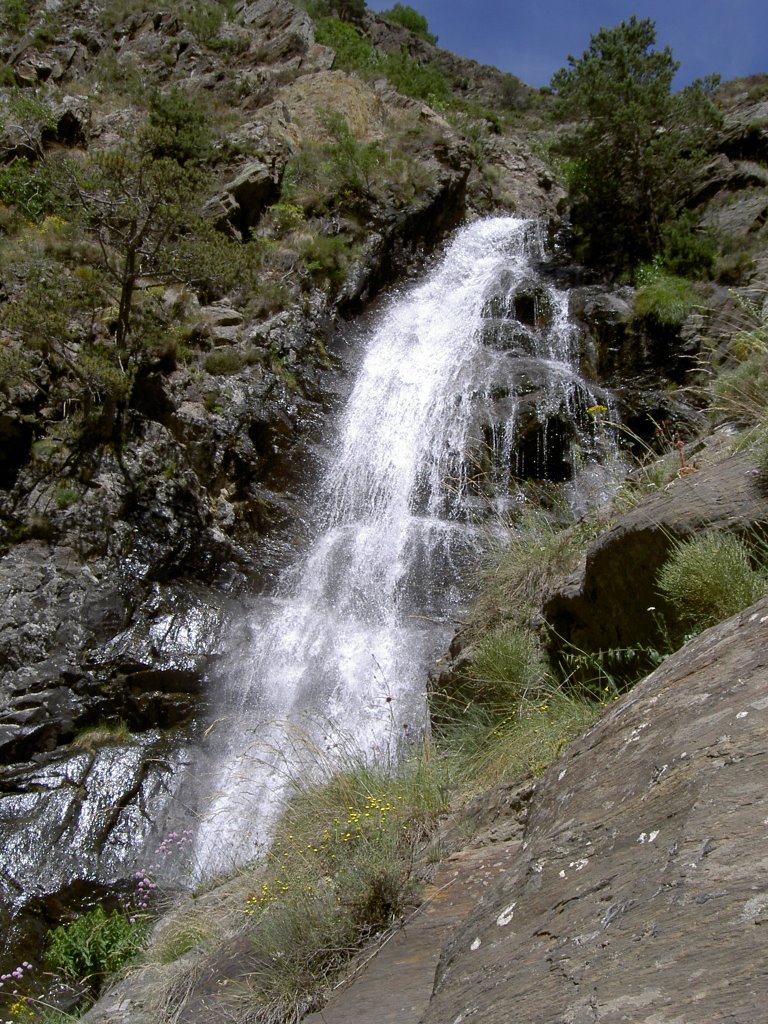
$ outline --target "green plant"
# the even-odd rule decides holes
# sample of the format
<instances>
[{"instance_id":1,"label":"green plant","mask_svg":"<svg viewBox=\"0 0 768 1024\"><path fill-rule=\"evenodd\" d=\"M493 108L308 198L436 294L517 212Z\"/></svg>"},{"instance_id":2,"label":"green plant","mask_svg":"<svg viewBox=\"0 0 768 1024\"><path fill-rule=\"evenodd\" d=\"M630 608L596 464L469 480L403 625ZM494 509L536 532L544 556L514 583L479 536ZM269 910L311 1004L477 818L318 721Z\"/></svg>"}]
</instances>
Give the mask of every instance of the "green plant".
<instances>
[{"instance_id":1,"label":"green plant","mask_svg":"<svg viewBox=\"0 0 768 1024\"><path fill-rule=\"evenodd\" d=\"M451 91L448 81L439 66L433 63L421 63L413 59L406 51L395 54L386 54L382 59L382 71L395 88L405 95L428 102L433 106L445 103L450 99Z\"/></svg>"},{"instance_id":2,"label":"green plant","mask_svg":"<svg viewBox=\"0 0 768 1024\"><path fill-rule=\"evenodd\" d=\"M715 374L710 387L711 403L713 409L717 414L749 424L762 424L768 416L768 306L762 301L732 292L736 308L731 338L728 348L729 359Z\"/></svg>"},{"instance_id":3,"label":"green plant","mask_svg":"<svg viewBox=\"0 0 768 1024\"><path fill-rule=\"evenodd\" d=\"M74 488L62 482L57 488L54 497L57 506L61 511L78 502L81 496L79 492Z\"/></svg>"},{"instance_id":4,"label":"green plant","mask_svg":"<svg viewBox=\"0 0 768 1024\"><path fill-rule=\"evenodd\" d=\"M204 369L210 374L216 376L224 376L236 374L242 369L244 362L242 354L238 350L222 348L207 354L204 360Z\"/></svg>"},{"instance_id":5,"label":"green plant","mask_svg":"<svg viewBox=\"0 0 768 1024\"><path fill-rule=\"evenodd\" d=\"M46 216L55 212L59 205L60 195L55 175L51 173L51 165L46 161L32 163L23 156L8 164L0 165L0 202L10 206L14 206L25 219L36 222Z\"/></svg>"},{"instance_id":6,"label":"green plant","mask_svg":"<svg viewBox=\"0 0 768 1024\"><path fill-rule=\"evenodd\" d=\"M195 917L182 916L165 923L153 945L153 954L161 964L172 964L190 951L204 949L213 942L216 936L216 928L214 922L199 915Z\"/></svg>"},{"instance_id":7,"label":"green plant","mask_svg":"<svg viewBox=\"0 0 768 1024\"><path fill-rule=\"evenodd\" d=\"M332 140L324 148L335 189L340 192L345 191L363 195L371 190L373 172L382 160L382 151L379 143L362 143L357 140L343 116L337 112L329 112L325 118L325 126Z\"/></svg>"},{"instance_id":8,"label":"green plant","mask_svg":"<svg viewBox=\"0 0 768 1024\"><path fill-rule=\"evenodd\" d=\"M27 26L29 19L29 14L25 0L3 0L0 10L0 23L5 28L16 34L21 34Z\"/></svg>"},{"instance_id":9,"label":"green plant","mask_svg":"<svg viewBox=\"0 0 768 1024\"><path fill-rule=\"evenodd\" d=\"M427 19L411 6L395 3L392 8L380 12L381 16L396 24L400 25L434 45L438 43L438 37L429 31Z\"/></svg>"},{"instance_id":10,"label":"green plant","mask_svg":"<svg viewBox=\"0 0 768 1024\"><path fill-rule=\"evenodd\" d=\"M78 749L92 752L102 747L129 744L132 740L132 735L126 724L121 721L114 723L104 723L86 728L78 732L72 742L72 746Z\"/></svg>"},{"instance_id":11,"label":"green plant","mask_svg":"<svg viewBox=\"0 0 768 1024\"><path fill-rule=\"evenodd\" d=\"M210 156L213 136L200 96L192 96L180 88L173 88L169 93L155 93L150 100L147 123L139 135L138 141L139 149L155 160L166 158L173 160L181 165L202 163Z\"/></svg>"},{"instance_id":12,"label":"green plant","mask_svg":"<svg viewBox=\"0 0 768 1024\"><path fill-rule=\"evenodd\" d=\"M541 652L533 634L529 629L506 622L485 634L475 646L469 675L471 682L471 699L473 704L505 714L514 710L520 700L540 686L543 678L543 668Z\"/></svg>"},{"instance_id":13,"label":"green plant","mask_svg":"<svg viewBox=\"0 0 768 1024\"><path fill-rule=\"evenodd\" d=\"M604 704L615 699L630 689L641 679L660 665L670 644L662 645L662 651L650 646L639 644L631 647L615 648L586 652L569 643L557 653L564 676L564 686L567 690Z\"/></svg>"},{"instance_id":14,"label":"green plant","mask_svg":"<svg viewBox=\"0 0 768 1024\"><path fill-rule=\"evenodd\" d=\"M603 28L590 39L590 48L579 58L569 57L569 64L551 79L561 117L571 120L571 127L560 136L556 149L565 160L566 178L573 206L572 217L581 256L591 263L611 266L617 272L630 270L662 250L662 226L675 219L691 174L702 163L707 133L720 117L709 99L718 81L714 78L696 82L675 94L671 86L678 66L669 48L655 49L656 33L652 20L633 17L613 28Z\"/></svg>"},{"instance_id":15,"label":"green plant","mask_svg":"<svg viewBox=\"0 0 768 1024\"><path fill-rule=\"evenodd\" d=\"M120 911L107 912L100 903L94 908L71 922L59 926L50 933L46 949L46 959L50 969L73 981L85 984L94 992L98 992L105 978L120 971L136 957L144 947L149 927L144 920L132 919Z\"/></svg>"},{"instance_id":16,"label":"green plant","mask_svg":"<svg viewBox=\"0 0 768 1024\"><path fill-rule=\"evenodd\" d=\"M447 770L454 786L464 798L506 781L542 774L568 744L586 731L604 710L599 703L582 698L551 686L539 692L535 699L526 699L514 712L501 716L481 708L471 708L440 727L437 739L438 748L444 756Z\"/></svg>"},{"instance_id":17,"label":"green plant","mask_svg":"<svg viewBox=\"0 0 768 1024\"><path fill-rule=\"evenodd\" d=\"M698 296L690 281L661 271L655 264L641 269L636 276L639 286L634 295L634 314L637 318L649 320L666 327L679 327L693 310L698 302Z\"/></svg>"},{"instance_id":18,"label":"green plant","mask_svg":"<svg viewBox=\"0 0 768 1024\"><path fill-rule=\"evenodd\" d=\"M354 26L337 18L327 17L318 20L315 27L315 38L318 43L330 47L335 51L334 68L362 73L373 72L378 67L379 58L376 49L365 41Z\"/></svg>"},{"instance_id":19,"label":"green plant","mask_svg":"<svg viewBox=\"0 0 768 1024\"><path fill-rule=\"evenodd\" d=\"M713 230L702 228L698 225L696 215L691 211L686 211L675 218L662 225L660 230L661 242L661 259L663 267L669 274L696 279L706 278L711 276L718 253L717 239Z\"/></svg>"},{"instance_id":20,"label":"green plant","mask_svg":"<svg viewBox=\"0 0 768 1024\"><path fill-rule=\"evenodd\" d=\"M333 290L342 283L352 256L352 244L347 235L341 234L333 236L315 235L303 241L300 250L307 271L313 280L319 283L327 282Z\"/></svg>"},{"instance_id":21,"label":"green plant","mask_svg":"<svg viewBox=\"0 0 768 1024\"><path fill-rule=\"evenodd\" d=\"M768 414L768 348L755 350L735 366L728 369L721 369L714 378L711 385L712 407L717 414L728 419L735 419L743 423L756 424L764 420Z\"/></svg>"},{"instance_id":22,"label":"green plant","mask_svg":"<svg viewBox=\"0 0 768 1024\"><path fill-rule=\"evenodd\" d=\"M660 569L657 578L658 589L672 609L676 619L685 630L698 632L727 618L753 603L768 590L768 574L764 563L755 566L750 550L744 542L733 535L719 532L710 532L676 544L671 555Z\"/></svg>"}]
</instances>

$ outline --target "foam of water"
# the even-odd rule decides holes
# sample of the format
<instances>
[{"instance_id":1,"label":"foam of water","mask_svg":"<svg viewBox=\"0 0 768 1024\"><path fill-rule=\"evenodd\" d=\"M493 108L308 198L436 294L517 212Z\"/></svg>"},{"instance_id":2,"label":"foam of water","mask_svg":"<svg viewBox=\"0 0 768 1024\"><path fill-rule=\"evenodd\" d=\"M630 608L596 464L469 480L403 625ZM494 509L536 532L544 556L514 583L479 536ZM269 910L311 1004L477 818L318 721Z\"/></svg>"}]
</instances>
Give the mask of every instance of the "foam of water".
<instances>
[{"instance_id":1,"label":"foam of water","mask_svg":"<svg viewBox=\"0 0 768 1024\"><path fill-rule=\"evenodd\" d=\"M303 769L293 730L309 727L317 744L327 750L351 737L362 754L386 750L424 726L426 673L433 658L445 649L468 557L480 547L482 536L470 513L474 469L466 454L478 443L479 420L491 400L491 379L506 371L501 354L489 352L481 337L487 299L502 278L510 289L531 274L531 258L543 255L535 224L502 217L478 222L461 231L424 282L390 303L372 332L334 443L335 456L320 490L317 507L323 526L286 593L265 603L253 630L256 637L244 663L239 653L222 672L221 721L212 733L213 776L211 794L197 834L196 861L203 876L250 858L266 841L289 774ZM542 404L583 406L591 397L571 364L573 346L564 297L552 291L553 324L541 341ZM502 468L494 486L506 496L516 469L512 444L516 402L511 399L507 419L493 427L492 447L498 448ZM307 725L307 713L324 727ZM487 506L502 498L490 493Z\"/></svg>"}]
</instances>

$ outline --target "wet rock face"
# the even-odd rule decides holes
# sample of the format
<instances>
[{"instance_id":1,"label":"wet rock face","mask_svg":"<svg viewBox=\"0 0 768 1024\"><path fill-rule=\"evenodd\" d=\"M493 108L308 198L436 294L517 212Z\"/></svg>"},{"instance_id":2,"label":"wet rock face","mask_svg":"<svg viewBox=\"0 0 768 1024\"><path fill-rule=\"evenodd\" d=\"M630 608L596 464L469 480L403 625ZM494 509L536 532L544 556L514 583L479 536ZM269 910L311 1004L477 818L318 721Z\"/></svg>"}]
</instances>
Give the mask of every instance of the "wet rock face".
<instances>
[{"instance_id":1,"label":"wet rock face","mask_svg":"<svg viewBox=\"0 0 768 1024\"><path fill-rule=\"evenodd\" d=\"M502 875L445 949L425 1024L471 1019L498 1024L511 1020L592 1022L705 1020L717 1023L760 1020L768 993L765 976L754 968L761 961L767 904L759 868L764 859L763 823L768 813L768 730L764 708L768 650L768 600L706 632L669 659L621 701L559 760L535 789L518 864Z\"/></svg>"},{"instance_id":2,"label":"wet rock face","mask_svg":"<svg viewBox=\"0 0 768 1024\"><path fill-rule=\"evenodd\" d=\"M80 885L85 906L94 895L93 884L97 879L103 896L111 890L130 896L129 877L138 864L138 852L152 832L154 822L174 795L181 766L179 744L154 730L127 742L104 735L93 749L59 750L34 756L30 763L0 769L0 844L3 850L3 869L0 875L0 953L4 963L21 949L29 956L37 956L46 926L56 925L60 914L73 906L68 896Z\"/></svg>"}]
</instances>

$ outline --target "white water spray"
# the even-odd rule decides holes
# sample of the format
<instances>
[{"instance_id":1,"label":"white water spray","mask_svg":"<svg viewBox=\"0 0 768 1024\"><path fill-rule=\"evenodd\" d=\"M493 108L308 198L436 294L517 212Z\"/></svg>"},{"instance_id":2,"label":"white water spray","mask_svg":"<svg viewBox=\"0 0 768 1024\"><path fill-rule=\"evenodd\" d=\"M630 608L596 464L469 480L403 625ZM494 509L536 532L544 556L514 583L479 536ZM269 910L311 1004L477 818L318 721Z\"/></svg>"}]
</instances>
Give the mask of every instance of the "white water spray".
<instances>
[{"instance_id":1,"label":"white water spray","mask_svg":"<svg viewBox=\"0 0 768 1024\"><path fill-rule=\"evenodd\" d=\"M551 311L545 328L517 326L516 349L488 344L489 324L513 315L515 289L532 276L531 258L541 259L542 247L535 224L505 217L478 222L460 232L426 281L389 305L369 339L360 370L339 428L335 456L320 490L318 505L324 526L300 568L292 572L293 590L272 600L254 627L256 638L245 665L233 659L222 674L221 721L211 734L215 764L212 796L198 829L195 861L204 876L252 858L268 839L285 785L286 760L297 757L290 726L308 714L325 724L314 741L329 748L348 735L364 755L392 748L393 738L415 736L425 721L425 676L435 656L445 650L461 593L460 577L483 541L482 519L508 508L521 462L512 447L519 405L514 387L507 386L522 365L529 375L535 361L542 415L564 407L574 414L595 398L573 368L572 333L566 318L566 298L550 288L546 294ZM580 440L594 447L594 436L582 424ZM481 474L477 461L489 457L494 468ZM489 408L504 405L489 422Z\"/></svg>"}]
</instances>

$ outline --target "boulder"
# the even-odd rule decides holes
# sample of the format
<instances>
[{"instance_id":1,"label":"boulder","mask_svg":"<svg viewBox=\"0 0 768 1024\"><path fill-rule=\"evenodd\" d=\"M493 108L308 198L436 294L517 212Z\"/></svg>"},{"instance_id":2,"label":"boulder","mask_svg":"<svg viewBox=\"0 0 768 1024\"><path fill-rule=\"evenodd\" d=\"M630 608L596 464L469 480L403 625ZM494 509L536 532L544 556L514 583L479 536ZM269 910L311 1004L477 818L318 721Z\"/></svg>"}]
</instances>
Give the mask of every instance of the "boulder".
<instances>
[{"instance_id":1,"label":"boulder","mask_svg":"<svg viewBox=\"0 0 768 1024\"><path fill-rule=\"evenodd\" d=\"M542 611L553 636L552 645L555 651L571 645L588 652L658 643L658 612L663 611L674 621L674 609L666 606L656 587L656 575L675 543L705 529L746 533L768 524L768 502L758 486L757 469L752 454L734 454L679 479L626 514L588 548L585 560L576 574L547 598Z\"/></svg>"},{"instance_id":2,"label":"boulder","mask_svg":"<svg viewBox=\"0 0 768 1024\"><path fill-rule=\"evenodd\" d=\"M499 875L476 910L444 949L431 1002L422 1024L468 1021L503 1024L512 1019L547 1024L619 1024L626 1021L673 1022L704 1020L713 1024L759 1020L768 997L768 977L756 967L762 961L768 902L759 869L764 860L764 823L768 814L768 768L765 681L768 668L768 598L703 634L672 657L609 710L602 720L571 747L539 783L531 801L521 854L515 866Z\"/></svg>"}]
</instances>

